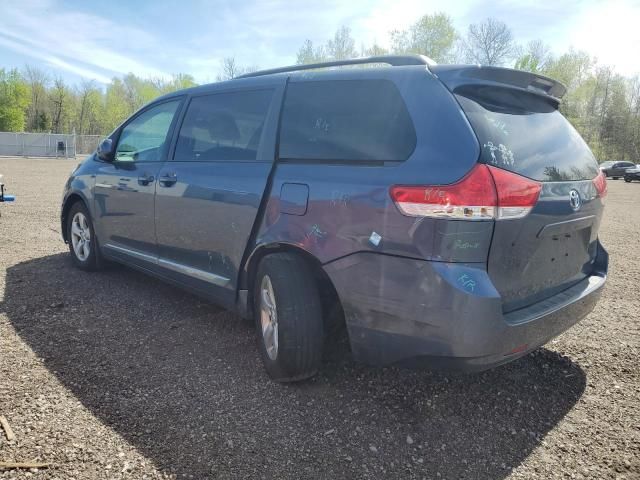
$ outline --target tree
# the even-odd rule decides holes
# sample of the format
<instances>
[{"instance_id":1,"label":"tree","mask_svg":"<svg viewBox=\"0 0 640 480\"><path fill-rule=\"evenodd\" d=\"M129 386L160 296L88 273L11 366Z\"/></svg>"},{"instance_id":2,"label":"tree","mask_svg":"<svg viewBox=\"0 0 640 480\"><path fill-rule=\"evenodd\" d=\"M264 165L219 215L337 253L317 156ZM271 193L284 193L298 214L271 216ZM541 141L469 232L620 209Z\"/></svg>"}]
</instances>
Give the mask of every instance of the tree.
<instances>
[{"instance_id":1,"label":"tree","mask_svg":"<svg viewBox=\"0 0 640 480\"><path fill-rule=\"evenodd\" d=\"M74 128L77 134L90 134L101 133L95 131L99 124L98 118L102 102L102 96L100 91L93 80L88 81L84 79L81 83L75 94L78 104L76 111L77 115L74 124Z\"/></svg>"},{"instance_id":2,"label":"tree","mask_svg":"<svg viewBox=\"0 0 640 480\"><path fill-rule=\"evenodd\" d=\"M7 131L16 132L24 130L26 118L26 110L29 104L29 92L26 84L22 77L16 69L10 70L0 69L0 131Z\"/></svg>"},{"instance_id":3,"label":"tree","mask_svg":"<svg viewBox=\"0 0 640 480\"><path fill-rule=\"evenodd\" d=\"M334 35L334 38L328 41L325 48L327 55L331 60L341 60L353 58L357 56L355 48L355 41L351 36L351 29L345 26L343 26L338 29Z\"/></svg>"},{"instance_id":4,"label":"tree","mask_svg":"<svg viewBox=\"0 0 640 480\"><path fill-rule=\"evenodd\" d=\"M513 38L512 32L505 23L493 18L488 18L480 24L473 24L469 25L466 37L462 42L461 50L465 61L485 65L494 65L498 66L503 65L517 54L517 46Z\"/></svg>"},{"instance_id":5,"label":"tree","mask_svg":"<svg viewBox=\"0 0 640 480\"><path fill-rule=\"evenodd\" d=\"M29 106L27 110L27 131L43 131L49 129L46 104L47 90L50 80L47 73L37 68L27 65L24 70L24 77L29 89L31 98Z\"/></svg>"},{"instance_id":6,"label":"tree","mask_svg":"<svg viewBox=\"0 0 640 480\"><path fill-rule=\"evenodd\" d=\"M303 44L303 46L298 50L296 63L299 65L317 63L333 60L342 60L357 57L357 52L355 46L355 41L351 36L351 31L347 26L342 26L335 33L333 39L328 40L326 44L315 48L312 41L307 39Z\"/></svg>"},{"instance_id":7,"label":"tree","mask_svg":"<svg viewBox=\"0 0 640 480\"><path fill-rule=\"evenodd\" d=\"M319 63L327 60L327 56L322 46L318 47L314 47L312 40L307 39L299 50L297 54L296 64L300 65L305 64Z\"/></svg>"},{"instance_id":8,"label":"tree","mask_svg":"<svg viewBox=\"0 0 640 480\"><path fill-rule=\"evenodd\" d=\"M222 73L217 75L217 81L221 81L230 80L244 74L253 72L258 70L258 67L254 66L245 67L239 66L236 62L235 57L224 57L221 63Z\"/></svg>"},{"instance_id":9,"label":"tree","mask_svg":"<svg viewBox=\"0 0 640 480\"><path fill-rule=\"evenodd\" d=\"M402 54L420 54L425 55L440 63L448 63L453 60L454 46L457 36L456 30L453 26L451 18L447 14L441 13L436 13L432 15L424 15L415 23L406 30L395 30L390 32L391 40L391 49L393 53Z\"/></svg>"},{"instance_id":10,"label":"tree","mask_svg":"<svg viewBox=\"0 0 640 480\"><path fill-rule=\"evenodd\" d=\"M54 82L53 86L49 92L49 96L51 107L51 115L52 129L53 133L64 133L64 131L68 131L68 123L71 107L71 94L61 78L56 78Z\"/></svg>"},{"instance_id":11,"label":"tree","mask_svg":"<svg viewBox=\"0 0 640 480\"><path fill-rule=\"evenodd\" d=\"M514 68L522 70L529 71L534 73L543 72L546 68L548 64L552 59L550 47L541 40L531 40L515 62Z\"/></svg>"},{"instance_id":12,"label":"tree","mask_svg":"<svg viewBox=\"0 0 640 480\"><path fill-rule=\"evenodd\" d=\"M363 44L361 47L361 57L376 56L380 56L389 54L389 50L388 50L381 46L375 43L370 47L365 47Z\"/></svg>"}]
</instances>

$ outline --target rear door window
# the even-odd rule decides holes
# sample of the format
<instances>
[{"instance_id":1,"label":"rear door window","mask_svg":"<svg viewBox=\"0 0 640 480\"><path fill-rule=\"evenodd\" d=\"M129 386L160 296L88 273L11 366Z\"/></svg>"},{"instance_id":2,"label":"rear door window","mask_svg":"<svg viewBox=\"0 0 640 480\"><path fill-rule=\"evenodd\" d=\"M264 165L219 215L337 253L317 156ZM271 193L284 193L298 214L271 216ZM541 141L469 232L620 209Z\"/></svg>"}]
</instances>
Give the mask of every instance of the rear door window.
<instances>
[{"instance_id":1,"label":"rear door window","mask_svg":"<svg viewBox=\"0 0 640 480\"><path fill-rule=\"evenodd\" d=\"M485 163L505 169L539 181L571 181L593 179L598 173L598 165L591 151L579 134L555 107L544 99L532 94L499 88L473 88L461 92L457 91L456 96L478 137L481 147L481 160Z\"/></svg>"},{"instance_id":2,"label":"rear door window","mask_svg":"<svg viewBox=\"0 0 640 480\"><path fill-rule=\"evenodd\" d=\"M273 93L272 89L223 93L194 97L188 107L178 137L174 157L174 161L227 161L231 160L246 161L256 160L265 120Z\"/></svg>"},{"instance_id":3,"label":"rear door window","mask_svg":"<svg viewBox=\"0 0 640 480\"><path fill-rule=\"evenodd\" d=\"M280 159L360 162L375 161L404 161L411 155L416 145L416 134L413 123L398 89L390 80L366 80L306 81L292 83L288 86L282 114L279 154Z\"/></svg>"}]
</instances>

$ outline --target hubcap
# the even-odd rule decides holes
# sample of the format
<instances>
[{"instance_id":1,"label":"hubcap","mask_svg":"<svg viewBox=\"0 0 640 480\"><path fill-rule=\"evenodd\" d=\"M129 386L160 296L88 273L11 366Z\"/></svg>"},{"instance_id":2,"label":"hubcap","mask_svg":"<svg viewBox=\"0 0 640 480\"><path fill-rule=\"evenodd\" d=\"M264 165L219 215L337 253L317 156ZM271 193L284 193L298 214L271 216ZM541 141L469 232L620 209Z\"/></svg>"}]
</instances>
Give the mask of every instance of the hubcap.
<instances>
[{"instance_id":1,"label":"hubcap","mask_svg":"<svg viewBox=\"0 0 640 480\"><path fill-rule=\"evenodd\" d=\"M278 329L276 303L271 280L269 276L265 275L262 280L260 291L260 317L263 340L267 354L271 360L276 360L278 352Z\"/></svg>"},{"instance_id":2,"label":"hubcap","mask_svg":"<svg viewBox=\"0 0 640 480\"><path fill-rule=\"evenodd\" d=\"M77 212L72 219L71 228L71 239L74 253L80 261L86 261L90 254L91 234L88 221L85 215L81 212Z\"/></svg>"}]
</instances>

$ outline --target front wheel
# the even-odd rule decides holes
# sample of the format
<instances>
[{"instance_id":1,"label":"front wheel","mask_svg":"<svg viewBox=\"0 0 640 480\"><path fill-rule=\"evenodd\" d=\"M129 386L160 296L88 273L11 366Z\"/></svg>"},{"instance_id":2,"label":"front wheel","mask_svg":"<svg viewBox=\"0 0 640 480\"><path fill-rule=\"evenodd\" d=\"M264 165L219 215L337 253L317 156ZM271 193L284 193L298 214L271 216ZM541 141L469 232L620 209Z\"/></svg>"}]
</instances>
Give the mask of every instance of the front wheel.
<instances>
[{"instance_id":1,"label":"front wheel","mask_svg":"<svg viewBox=\"0 0 640 480\"><path fill-rule=\"evenodd\" d=\"M296 255L285 253L275 253L267 256L260 262L255 280L253 302L260 350L263 363L271 378L280 382L299 381L313 376L317 371L321 363L324 332L320 297L316 281L308 265Z\"/></svg>"},{"instance_id":2,"label":"front wheel","mask_svg":"<svg viewBox=\"0 0 640 480\"><path fill-rule=\"evenodd\" d=\"M625 182L629 183L633 180L629 177L626 177L625 175L624 180Z\"/></svg>"},{"instance_id":3,"label":"front wheel","mask_svg":"<svg viewBox=\"0 0 640 480\"><path fill-rule=\"evenodd\" d=\"M69 242L69 247L73 263L80 269L91 271L99 268L101 263L93 226L89 212L82 202L76 202L71 208L67 216L67 238Z\"/></svg>"}]
</instances>

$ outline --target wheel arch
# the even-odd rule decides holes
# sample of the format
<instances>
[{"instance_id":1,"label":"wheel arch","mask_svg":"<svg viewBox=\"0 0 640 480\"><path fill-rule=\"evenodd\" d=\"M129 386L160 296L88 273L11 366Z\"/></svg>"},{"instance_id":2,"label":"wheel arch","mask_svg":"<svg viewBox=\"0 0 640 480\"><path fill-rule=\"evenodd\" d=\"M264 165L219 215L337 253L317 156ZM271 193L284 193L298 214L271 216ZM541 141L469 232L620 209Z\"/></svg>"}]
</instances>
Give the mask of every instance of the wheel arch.
<instances>
[{"instance_id":1,"label":"wheel arch","mask_svg":"<svg viewBox=\"0 0 640 480\"><path fill-rule=\"evenodd\" d=\"M68 236L66 229L67 221L68 214L73 205L78 202L82 202L90 213L90 210L86 199L80 193L76 192L72 192L65 198L62 209L61 214L61 230L63 239L66 244L69 241Z\"/></svg>"},{"instance_id":2,"label":"wheel arch","mask_svg":"<svg viewBox=\"0 0 640 480\"><path fill-rule=\"evenodd\" d=\"M322 314L326 331L333 332L341 329L344 325L344 314L340 298L333 283L323 267L322 263L311 253L297 245L279 242L260 245L255 248L246 261L241 284L247 291L247 312L250 316L253 311L253 292L258 266L265 256L276 253L288 253L298 256L309 266L316 281L320 292L322 307Z\"/></svg>"}]
</instances>

